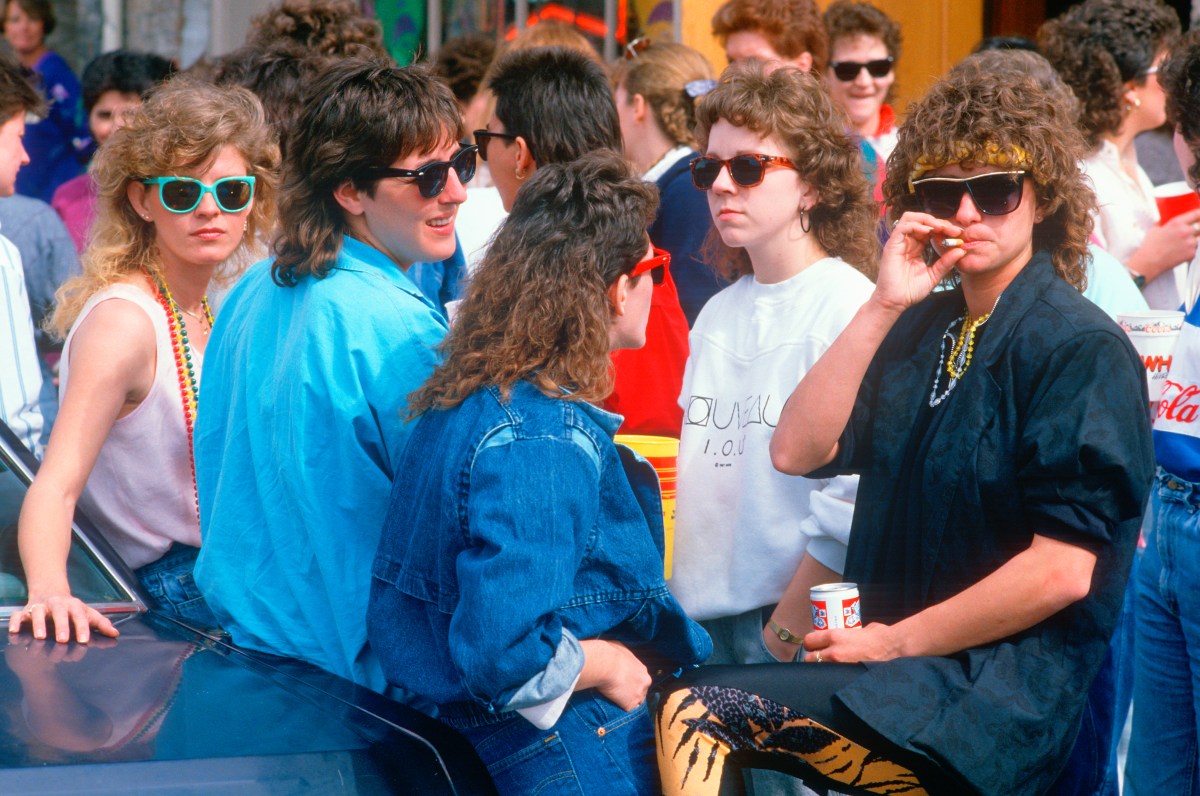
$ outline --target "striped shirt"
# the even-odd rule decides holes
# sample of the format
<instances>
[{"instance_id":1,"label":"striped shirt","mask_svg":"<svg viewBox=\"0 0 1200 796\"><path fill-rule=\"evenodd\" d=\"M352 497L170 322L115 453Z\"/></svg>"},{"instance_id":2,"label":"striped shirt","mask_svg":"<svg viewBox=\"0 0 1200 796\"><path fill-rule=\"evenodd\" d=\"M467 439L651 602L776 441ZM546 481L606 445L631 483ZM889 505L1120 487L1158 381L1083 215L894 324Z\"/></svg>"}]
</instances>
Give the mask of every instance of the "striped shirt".
<instances>
[{"instance_id":1,"label":"striped shirt","mask_svg":"<svg viewBox=\"0 0 1200 796\"><path fill-rule=\"evenodd\" d=\"M40 455L38 443L43 423L39 400L42 384L41 372L34 342L34 330L20 255L14 245L0 234L0 417L30 450Z\"/></svg>"}]
</instances>

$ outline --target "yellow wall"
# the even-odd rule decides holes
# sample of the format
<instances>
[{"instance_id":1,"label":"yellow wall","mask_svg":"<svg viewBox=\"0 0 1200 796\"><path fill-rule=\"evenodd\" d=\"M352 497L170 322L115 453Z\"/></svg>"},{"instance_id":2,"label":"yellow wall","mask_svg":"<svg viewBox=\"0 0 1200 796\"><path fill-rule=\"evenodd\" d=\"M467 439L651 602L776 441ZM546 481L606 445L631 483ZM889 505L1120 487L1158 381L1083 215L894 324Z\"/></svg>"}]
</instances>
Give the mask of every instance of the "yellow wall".
<instances>
[{"instance_id":1,"label":"yellow wall","mask_svg":"<svg viewBox=\"0 0 1200 796\"><path fill-rule=\"evenodd\" d=\"M874 4L900 24L903 37L902 53L897 68L897 111L901 114L908 102L917 98L951 66L967 54L983 36L983 0L924 0L918 3L907 0L873 0ZM718 70L725 66L724 52L711 37L711 17L724 0L684 0L681 24L683 42L703 52ZM828 0L817 0L822 9L828 5Z\"/></svg>"}]
</instances>

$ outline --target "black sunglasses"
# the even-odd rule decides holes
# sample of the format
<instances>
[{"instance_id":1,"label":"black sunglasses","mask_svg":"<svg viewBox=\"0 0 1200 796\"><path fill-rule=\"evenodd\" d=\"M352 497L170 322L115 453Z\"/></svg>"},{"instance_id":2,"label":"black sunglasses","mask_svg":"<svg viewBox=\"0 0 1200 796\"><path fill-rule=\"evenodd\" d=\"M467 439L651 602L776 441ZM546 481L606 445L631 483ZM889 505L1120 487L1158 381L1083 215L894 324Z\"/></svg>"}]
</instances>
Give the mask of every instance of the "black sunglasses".
<instances>
[{"instance_id":1,"label":"black sunglasses","mask_svg":"<svg viewBox=\"0 0 1200 796\"><path fill-rule=\"evenodd\" d=\"M494 132L484 129L479 129L472 132L477 145L480 157L484 162L488 162L488 145L492 139L515 140L519 137L517 135L501 132Z\"/></svg>"},{"instance_id":2,"label":"black sunglasses","mask_svg":"<svg viewBox=\"0 0 1200 796\"><path fill-rule=\"evenodd\" d=\"M930 177L912 181L911 190L926 213L938 218L951 218L958 212L964 192L969 193L978 210L985 215L1004 215L1014 212L1021 204L1025 171L1010 171L990 173L966 178Z\"/></svg>"},{"instance_id":3,"label":"black sunglasses","mask_svg":"<svg viewBox=\"0 0 1200 796\"><path fill-rule=\"evenodd\" d=\"M830 67L839 81L846 82L853 82L864 68L872 78L882 78L886 76L892 71L894 59L890 57L865 62L845 61L830 62Z\"/></svg>"},{"instance_id":4,"label":"black sunglasses","mask_svg":"<svg viewBox=\"0 0 1200 796\"><path fill-rule=\"evenodd\" d=\"M748 188L757 186L764 180L766 168L773 166L796 169L795 164L786 157L755 154L743 154L727 159L722 159L706 156L691 160L691 171L693 183L700 190L710 190L719 175L722 168L728 166L731 179L739 186Z\"/></svg>"},{"instance_id":5,"label":"black sunglasses","mask_svg":"<svg viewBox=\"0 0 1200 796\"><path fill-rule=\"evenodd\" d=\"M452 167L463 185L473 179L476 169L476 155L479 147L462 143L462 148L450 161L433 161L413 170L388 167L378 167L367 170L360 175L360 179L367 181L393 177L412 179L423 198L435 198L445 189L449 171Z\"/></svg>"}]
</instances>

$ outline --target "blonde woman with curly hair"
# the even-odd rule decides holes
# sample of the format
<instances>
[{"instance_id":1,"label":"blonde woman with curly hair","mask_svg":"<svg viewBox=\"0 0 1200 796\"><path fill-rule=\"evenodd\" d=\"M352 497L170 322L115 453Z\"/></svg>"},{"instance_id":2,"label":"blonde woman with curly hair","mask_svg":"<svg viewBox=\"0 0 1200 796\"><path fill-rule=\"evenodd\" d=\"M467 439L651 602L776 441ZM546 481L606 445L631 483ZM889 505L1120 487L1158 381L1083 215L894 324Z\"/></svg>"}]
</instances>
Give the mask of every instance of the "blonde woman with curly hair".
<instances>
[{"instance_id":1,"label":"blonde woman with curly hair","mask_svg":"<svg viewBox=\"0 0 1200 796\"><path fill-rule=\"evenodd\" d=\"M475 277L443 349L445 360L408 403L418 419L397 473L375 564L367 621L369 638L389 681L438 705L438 715L474 743L501 793L645 794L655 779L652 727L644 702L653 675L700 662L711 652L705 631L686 617L664 584L662 507L651 465L613 439L621 418L595 406L611 389L610 350L644 345L653 284L662 280L671 257L649 246L644 228L655 206L654 190L635 177L618 154L605 149L564 164L544 164L527 180Z\"/></svg>"},{"instance_id":2,"label":"blonde woman with curly hair","mask_svg":"<svg viewBox=\"0 0 1200 796\"><path fill-rule=\"evenodd\" d=\"M135 573L158 608L200 625L216 625L190 576L200 541L192 436L204 352L213 319L206 293L212 280L235 275L250 259L256 233L271 225L278 151L259 102L248 91L177 80L162 87L111 136L97 156L92 172L98 187L98 215L81 275L61 287L51 329L65 339L61 369L61 409L44 461L24 503L19 524L19 546L29 585L27 606L10 618L10 633L29 623L36 638L46 638L47 624L53 624L55 640L88 642L92 628L112 637L118 634L109 619L72 596L66 568L74 507L85 507L104 536Z\"/></svg>"},{"instance_id":3,"label":"blonde woman with curly hair","mask_svg":"<svg viewBox=\"0 0 1200 796\"><path fill-rule=\"evenodd\" d=\"M712 226L705 199L691 184L690 161L699 155L694 131L696 103L715 85L713 68L700 52L681 44L640 40L627 47L625 58L615 63L609 72L626 155L646 180L656 183L660 197L659 211L649 229L652 242L672 253L674 277L681 307L691 327L703 306L723 285L702 261L700 250Z\"/></svg>"},{"instance_id":4,"label":"blonde woman with curly hair","mask_svg":"<svg viewBox=\"0 0 1200 796\"><path fill-rule=\"evenodd\" d=\"M1124 591L1153 468L1143 366L1121 329L1081 295L1093 197L1076 165L1084 144L1073 121L1035 79L962 70L952 72L913 107L899 135L884 189L894 227L881 259L875 291L788 399L771 442L772 460L782 471L818 477L857 472L861 477L843 579L857 584L862 600L844 613L844 629L791 628L802 664L707 668L665 699L658 715L663 783L667 793L714 793L730 750L841 790L888 794L1051 793L1075 743L1095 743L1086 694L1106 654ZM931 292L953 269L958 286Z\"/></svg>"}]
</instances>

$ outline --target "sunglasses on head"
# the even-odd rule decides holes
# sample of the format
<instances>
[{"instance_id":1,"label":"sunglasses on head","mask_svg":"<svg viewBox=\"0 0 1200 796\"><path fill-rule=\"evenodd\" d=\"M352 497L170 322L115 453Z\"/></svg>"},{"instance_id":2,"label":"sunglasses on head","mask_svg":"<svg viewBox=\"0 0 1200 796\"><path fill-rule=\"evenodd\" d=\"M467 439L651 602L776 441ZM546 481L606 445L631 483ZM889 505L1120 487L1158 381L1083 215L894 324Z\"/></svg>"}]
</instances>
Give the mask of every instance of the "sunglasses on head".
<instances>
[{"instance_id":1,"label":"sunglasses on head","mask_svg":"<svg viewBox=\"0 0 1200 796\"><path fill-rule=\"evenodd\" d=\"M891 57L866 62L846 61L839 61L831 62L830 67L839 81L846 82L853 82L864 68L872 78L882 78L886 76L892 71L894 59Z\"/></svg>"},{"instance_id":2,"label":"sunglasses on head","mask_svg":"<svg viewBox=\"0 0 1200 796\"><path fill-rule=\"evenodd\" d=\"M964 192L968 193L979 211L985 215L1004 215L1014 212L1021 203L1025 170L989 173L966 178L932 177L914 180L911 185L911 190L926 213L938 218L951 218L958 212Z\"/></svg>"},{"instance_id":3,"label":"sunglasses on head","mask_svg":"<svg viewBox=\"0 0 1200 796\"><path fill-rule=\"evenodd\" d=\"M391 167L379 167L366 170L360 175L360 179L367 181L394 177L410 179L416 184L422 197L433 198L439 195L447 185L449 171L452 167L460 182L465 185L473 178L476 170L476 157L479 147L463 143L461 148L450 161L436 161L428 163L414 170L402 169Z\"/></svg>"},{"instance_id":4,"label":"sunglasses on head","mask_svg":"<svg viewBox=\"0 0 1200 796\"><path fill-rule=\"evenodd\" d=\"M631 280L635 279L645 273L649 273L654 285L662 285L665 279L665 271L669 266L671 258L671 253L653 246L653 256L637 263L628 275Z\"/></svg>"},{"instance_id":5,"label":"sunglasses on head","mask_svg":"<svg viewBox=\"0 0 1200 796\"><path fill-rule=\"evenodd\" d=\"M649 37L638 37L631 41L624 47L623 58L628 59L635 59L653 43Z\"/></svg>"},{"instance_id":6,"label":"sunglasses on head","mask_svg":"<svg viewBox=\"0 0 1200 796\"><path fill-rule=\"evenodd\" d=\"M142 180L143 185L157 185L161 204L169 211L180 214L188 213L197 209L205 193L211 193L221 211L229 213L236 213L245 209L253 198L255 182L255 176L236 176L219 179L212 184L208 184L194 178L170 176Z\"/></svg>"},{"instance_id":7,"label":"sunglasses on head","mask_svg":"<svg viewBox=\"0 0 1200 796\"><path fill-rule=\"evenodd\" d=\"M722 159L706 156L691 160L691 172L694 185L701 190L710 190L724 167L728 167L731 179L739 186L748 188L759 185L763 181L767 167L782 167L796 169L795 164L786 157L755 154L743 154L727 159Z\"/></svg>"},{"instance_id":8,"label":"sunglasses on head","mask_svg":"<svg viewBox=\"0 0 1200 796\"><path fill-rule=\"evenodd\" d=\"M484 162L488 162L488 146L492 139L516 140L518 135L501 132L494 132L484 129L480 129L472 132L478 148L479 156Z\"/></svg>"}]
</instances>

